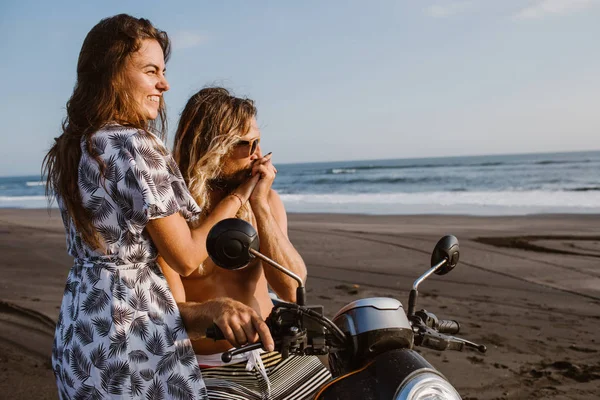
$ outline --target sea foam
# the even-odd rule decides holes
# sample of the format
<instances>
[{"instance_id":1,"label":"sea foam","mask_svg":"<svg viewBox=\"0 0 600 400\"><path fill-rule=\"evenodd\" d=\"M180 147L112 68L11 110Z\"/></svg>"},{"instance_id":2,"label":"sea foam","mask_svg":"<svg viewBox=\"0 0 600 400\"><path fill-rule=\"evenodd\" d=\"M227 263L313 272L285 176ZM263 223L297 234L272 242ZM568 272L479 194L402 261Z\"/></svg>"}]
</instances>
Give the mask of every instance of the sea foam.
<instances>
[{"instance_id":1,"label":"sea foam","mask_svg":"<svg viewBox=\"0 0 600 400\"><path fill-rule=\"evenodd\" d=\"M496 215L519 215L537 213L600 213L600 192L596 191L581 192L569 191L492 191L464 192L450 192L385 193L331 194L282 194L281 196L287 210L293 212L332 212L378 214L410 214L414 213Z\"/></svg>"}]
</instances>

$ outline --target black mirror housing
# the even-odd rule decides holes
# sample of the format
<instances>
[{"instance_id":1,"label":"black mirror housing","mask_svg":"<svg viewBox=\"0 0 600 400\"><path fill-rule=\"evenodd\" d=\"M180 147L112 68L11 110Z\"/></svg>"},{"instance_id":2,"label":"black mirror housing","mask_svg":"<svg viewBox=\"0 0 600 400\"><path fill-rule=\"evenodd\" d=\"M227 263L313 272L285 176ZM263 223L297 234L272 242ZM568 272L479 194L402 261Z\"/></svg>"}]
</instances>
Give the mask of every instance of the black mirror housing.
<instances>
[{"instance_id":1,"label":"black mirror housing","mask_svg":"<svg viewBox=\"0 0 600 400\"><path fill-rule=\"evenodd\" d=\"M457 238L452 235L446 235L438 241L433 251L431 258L431 268L446 259L447 261L442 267L435 271L436 274L443 275L451 271L458 264L459 258L459 243Z\"/></svg>"},{"instance_id":2,"label":"black mirror housing","mask_svg":"<svg viewBox=\"0 0 600 400\"><path fill-rule=\"evenodd\" d=\"M258 234L252 225L245 221L237 218L230 218L221 221L214 225L207 237L206 245L209 256L214 263L220 267L230 270L235 270L245 268L254 257L249 251L251 248L259 252L260 243Z\"/></svg>"}]
</instances>

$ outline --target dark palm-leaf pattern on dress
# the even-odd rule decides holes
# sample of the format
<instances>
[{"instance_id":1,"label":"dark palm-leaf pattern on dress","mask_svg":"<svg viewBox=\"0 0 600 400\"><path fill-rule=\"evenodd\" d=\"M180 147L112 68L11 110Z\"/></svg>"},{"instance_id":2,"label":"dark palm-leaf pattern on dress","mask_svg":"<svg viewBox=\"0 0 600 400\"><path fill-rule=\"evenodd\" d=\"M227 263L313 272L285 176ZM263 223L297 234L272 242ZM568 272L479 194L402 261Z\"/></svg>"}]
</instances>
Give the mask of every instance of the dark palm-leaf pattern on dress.
<instances>
[{"instance_id":1,"label":"dark palm-leaf pattern on dress","mask_svg":"<svg viewBox=\"0 0 600 400\"><path fill-rule=\"evenodd\" d=\"M76 260L68 276L56 330L52 358L60 399L206 399L206 389L179 312L164 277L156 263L157 251L145 229L149 220L168 216L178 212L188 220L198 217L200 210L187 190L175 163L170 155L165 155L163 144L152 134L116 125L108 126L92 135L92 148L103 161L103 173L83 142L78 181L83 204L89 212L102 244L99 249L92 249L82 240L64 209L62 200L58 200L67 233L67 250Z\"/></svg>"}]
</instances>

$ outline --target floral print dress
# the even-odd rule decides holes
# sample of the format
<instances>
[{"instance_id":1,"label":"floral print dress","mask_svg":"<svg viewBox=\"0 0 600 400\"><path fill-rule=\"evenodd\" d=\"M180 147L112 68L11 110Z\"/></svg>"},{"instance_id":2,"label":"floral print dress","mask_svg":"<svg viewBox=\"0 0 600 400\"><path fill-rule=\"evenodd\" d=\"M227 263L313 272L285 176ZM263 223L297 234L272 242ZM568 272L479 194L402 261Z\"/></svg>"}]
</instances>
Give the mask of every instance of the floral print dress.
<instances>
[{"instance_id":1,"label":"floral print dress","mask_svg":"<svg viewBox=\"0 0 600 400\"><path fill-rule=\"evenodd\" d=\"M206 389L175 301L156 261L157 251L144 227L151 219L165 217L178 212L188 220L198 217L200 210L187 189L176 164L159 139L147 132L112 124L92 135L92 147L104 163L104 173L102 178L99 165L89 154L83 140L78 182L84 206L90 211L93 223L102 244L98 250L89 248L75 228L60 199L58 201L67 234L67 250L76 260L68 275L55 333L52 361L61 399L206 399Z\"/></svg>"}]
</instances>

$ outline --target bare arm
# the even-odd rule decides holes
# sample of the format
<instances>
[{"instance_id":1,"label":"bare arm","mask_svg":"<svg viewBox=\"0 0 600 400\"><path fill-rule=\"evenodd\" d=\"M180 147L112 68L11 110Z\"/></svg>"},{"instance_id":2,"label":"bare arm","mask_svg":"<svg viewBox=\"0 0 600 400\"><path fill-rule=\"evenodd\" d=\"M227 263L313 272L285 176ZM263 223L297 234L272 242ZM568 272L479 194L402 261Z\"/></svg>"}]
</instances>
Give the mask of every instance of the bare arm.
<instances>
[{"instance_id":1,"label":"bare arm","mask_svg":"<svg viewBox=\"0 0 600 400\"><path fill-rule=\"evenodd\" d=\"M289 269L305 281L307 273L305 264L301 257L289 240L287 230L287 217L284 206L278 194L270 188L275 175L274 168L269 161L256 167L262 176L250 200L257 222L258 232L260 239L260 249L263 254ZM266 279L278 296L287 301L295 301L297 284L295 280L275 269L263 263L263 268ZM261 191L268 186L267 196L261 196Z\"/></svg>"},{"instance_id":2,"label":"bare arm","mask_svg":"<svg viewBox=\"0 0 600 400\"><path fill-rule=\"evenodd\" d=\"M206 330L214 324L218 326L224 334L225 338L234 346L238 347L247 343L252 343L260 339L268 351L273 351L274 343L268 327L254 309L230 298L218 298L200 303L196 302L186 302L184 287L180 275L171 268L159 257L158 262L168 283L178 307L188 335L193 340L204 338L206 334Z\"/></svg>"},{"instance_id":3,"label":"bare arm","mask_svg":"<svg viewBox=\"0 0 600 400\"><path fill-rule=\"evenodd\" d=\"M146 227L159 253L173 270L183 276L187 276L196 270L208 256L206 248L206 239L209 231L216 223L224 219L234 217L241 206L239 198L230 194L218 203L208 217L203 220L196 228L190 229L184 218L178 212L167 217L150 220ZM242 199L248 199L259 177L257 175L238 187L235 192Z\"/></svg>"},{"instance_id":4,"label":"bare arm","mask_svg":"<svg viewBox=\"0 0 600 400\"><path fill-rule=\"evenodd\" d=\"M171 268L164 260L160 255L157 260L157 261L167 281L169 287L173 295L174 299L176 303L182 303L186 302L186 298L185 291L182 280L180 275Z\"/></svg>"},{"instance_id":5,"label":"bare arm","mask_svg":"<svg viewBox=\"0 0 600 400\"><path fill-rule=\"evenodd\" d=\"M215 324L220 328L224 335L226 340L234 346L239 347L247 343L254 343L260 339L267 351L272 351L274 347L274 342L267 325L252 308L230 298L217 298L200 303L192 302L178 303L178 307L189 337L193 340L204 338L207 328Z\"/></svg>"}]
</instances>

